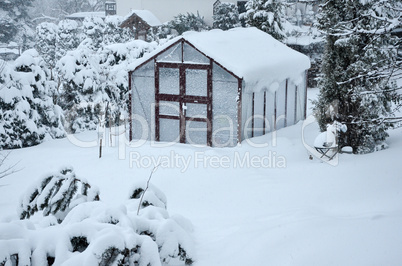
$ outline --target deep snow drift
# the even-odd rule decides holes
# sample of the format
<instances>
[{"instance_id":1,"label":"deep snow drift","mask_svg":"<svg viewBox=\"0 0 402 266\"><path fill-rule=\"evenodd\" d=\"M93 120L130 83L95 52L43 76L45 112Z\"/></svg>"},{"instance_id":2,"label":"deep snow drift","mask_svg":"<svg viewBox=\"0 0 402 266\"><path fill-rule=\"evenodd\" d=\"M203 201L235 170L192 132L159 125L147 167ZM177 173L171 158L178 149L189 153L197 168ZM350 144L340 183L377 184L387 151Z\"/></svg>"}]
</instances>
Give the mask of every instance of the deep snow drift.
<instances>
[{"instance_id":1,"label":"deep snow drift","mask_svg":"<svg viewBox=\"0 0 402 266\"><path fill-rule=\"evenodd\" d=\"M217 148L195 147L180 144L164 147L160 145L148 143L135 148L126 147L124 153L116 147L104 146L102 158L98 158L98 146L84 148L75 145L67 139L51 140L37 146L11 151L8 163L19 162L20 171L0 180L0 222L18 218L17 211L20 196L38 179L67 165L73 166L77 175L84 177L92 184L98 185L102 201L109 206L118 206L125 202L133 184L148 177L154 165L159 160L160 166L150 181L166 194L169 213L182 215L192 222L194 229L193 235L197 255L195 265L400 265L402 261L402 165L399 161L402 149L402 128L390 131L389 149L365 155L342 154L334 167L316 158L309 160L309 154L302 143L302 122L294 126L279 130L275 135L270 134L252 139L253 143L244 142L241 146L234 148ZM318 126L314 122L304 129L306 141L310 145L318 134ZM76 141L96 141L97 133L93 131L71 136ZM317 90L309 90L310 98L314 98Z\"/></svg>"}]
</instances>

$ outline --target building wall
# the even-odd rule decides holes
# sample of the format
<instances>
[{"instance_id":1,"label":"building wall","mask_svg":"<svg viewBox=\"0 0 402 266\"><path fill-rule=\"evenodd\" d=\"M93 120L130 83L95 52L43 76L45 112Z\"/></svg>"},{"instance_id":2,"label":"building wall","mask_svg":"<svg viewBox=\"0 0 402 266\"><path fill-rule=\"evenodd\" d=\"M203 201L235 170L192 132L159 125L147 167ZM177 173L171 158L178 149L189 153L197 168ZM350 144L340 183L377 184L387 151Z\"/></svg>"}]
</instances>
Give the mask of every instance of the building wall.
<instances>
[{"instance_id":1,"label":"building wall","mask_svg":"<svg viewBox=\"0 0 402 266\"><path fill-rule=\"evenodd\" d=\"M208 24L212 25L213 5L217 0L117 0L117 15L124 16L128 14L132 10L148 10L152 12L162 23L167 22L180 13L188 13L186 12L197 14L197 10L201 16L203 16L205 20ZM224 2L238 3L238 0L225 0Z\"/></svg>"}]
</instances>

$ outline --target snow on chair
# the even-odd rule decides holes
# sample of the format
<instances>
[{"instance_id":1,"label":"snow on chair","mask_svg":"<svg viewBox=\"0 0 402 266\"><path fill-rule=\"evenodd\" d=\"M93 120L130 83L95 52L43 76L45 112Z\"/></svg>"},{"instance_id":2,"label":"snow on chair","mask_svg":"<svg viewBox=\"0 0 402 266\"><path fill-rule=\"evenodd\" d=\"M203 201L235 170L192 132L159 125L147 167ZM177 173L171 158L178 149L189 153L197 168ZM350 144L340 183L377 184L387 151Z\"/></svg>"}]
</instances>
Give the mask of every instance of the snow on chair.
<instances>
[{"instance_id":1,"label":"snow on chair","mask_svg":"<svg viewBox=\"0 0 402 266\"><path fill-rule=\"evenodd\" d=\"M326 131L319 134L316 138L314 142L314 148L319 152L321 156L320 158L324 158L325 157L329 159L329 160L333 159L338 152L337 133L341 131L345 133L347 129L346 125L344 125L336 121L335 120L332 124L328 125L327 124L327 129Z\"/></svg>"}]
</instances>

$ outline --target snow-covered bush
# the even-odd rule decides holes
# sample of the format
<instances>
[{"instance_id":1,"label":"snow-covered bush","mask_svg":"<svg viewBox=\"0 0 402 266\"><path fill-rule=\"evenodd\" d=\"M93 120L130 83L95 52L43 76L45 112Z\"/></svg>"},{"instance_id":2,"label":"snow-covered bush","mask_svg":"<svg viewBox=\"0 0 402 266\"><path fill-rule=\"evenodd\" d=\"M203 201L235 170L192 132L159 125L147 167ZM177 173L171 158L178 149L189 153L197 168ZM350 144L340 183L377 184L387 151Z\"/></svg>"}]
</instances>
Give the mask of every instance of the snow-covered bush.
<instances>
[{"instance_id":1,"label":"snow-covered bush","mask_svg":"<svg viewBox=\"0 0 402 266\"><path fill-rule=\"evenodd\" d=\"M208 30L209 26L205 23L203 18L202 16L201 18L199 14L196 15L192 13L189 13L185 14L180 14L174 17L174 19L169 22L168 23L169 27L177 31L179 35L187 31L201 31Z\"/></svg>"},{"instance_id":2,"label":"snow-covered bush","mask_svg":"<svg viewBox=\"0 0 402 266\"><path fill-rule=\"evenodd\" d=\"M54 104L53 98L56 92L56 83L50 79L51 74L44 61L35 50L31 49L26 51L15 61L13 69L5 69L1 79L3 84L0 84L0 147L9 149L32 146L40 143L47 137L56 138L65 137L65 132L62 123L62 112L60 107Z\"/></svg>"},{"instance_id":3,"label":"snow-covered bush","mask_svg":"<svg viewBox=\"0 0 402 266\"><path fill-rule=\"evenodd\" d=\"M0 264L11 265L17 261L22 265L46 265L50 264L83 265L169 265L192 264L194 260L194 244L190 234L193 230L190 222L179 215L170 216L166 209L166 196L152 184L146 189L146 181L142 181L135 184L129 192L129 200L122 205L116 207L107 205L101 201L90 201L82 200L82 195L71 201L70 206L75 203L62 222L57 221L56 217L61 210L56 211L55 215L43 216L37 215L28 219L14 220L0 224ZM60 189L70 187L73 182L67 182L67 180L76 179L74 172L68 169L62 171L61 177L65 182ZM36 199L39 204L39 198L45 199L49 192L46 185L42 186L43 182L38 182ZM141 204L141 211L137 214L140 198L146 199L147 204ZM32 197L32 189L23 198L23 202ZM56 179L61 174L56 174L49 183ZM62 193L54 190L53 195ZM53 202L49 197L49 202ZM145 194L141 197L145 190Z\"/></svg>"},{"instance_id":4,"label":"snow-covered bush","mask_svg":"<svg viewBox=\"0 0 402 266\"><path fill-rule=\"evenodd\" d=\"M31 187L21 202L20 217L22 220L30 217L35 213L42 210L44 216L53 215L59 220L63 220L66 214L74 207L83 202L99 200L99 192L97 188L90 185L87 181L77 178L72 168L68 167L63 169L58 173L47 176Z\"/></svg>"}]
</instances>

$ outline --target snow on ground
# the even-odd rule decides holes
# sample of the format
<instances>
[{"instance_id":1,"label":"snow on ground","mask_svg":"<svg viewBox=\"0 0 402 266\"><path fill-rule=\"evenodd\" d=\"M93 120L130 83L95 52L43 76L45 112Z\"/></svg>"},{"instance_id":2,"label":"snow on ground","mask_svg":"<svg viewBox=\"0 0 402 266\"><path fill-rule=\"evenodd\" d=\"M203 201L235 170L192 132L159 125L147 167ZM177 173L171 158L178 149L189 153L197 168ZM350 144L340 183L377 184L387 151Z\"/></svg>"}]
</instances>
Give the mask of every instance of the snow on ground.
<instances>
[{"instance_id":1,"label":"snow on ground","mask_svg":"<svg viewBox=\"0 0 402 266\"><path fill-rule=\"evenodd\" d=\"M41 176L58 170L65 165L73 166L78 177L82 177L99 187L101 200L113 206L118 206L128 198L129 189L136 180L148 177L153 167L152 159L162 162L150 181L166 194L168 213L182 215L193 223L197 254L196 265L402 265L402 165L399 160L402 149L402 128L390 131L389 149L366 155L341 154L337 165L333 166L317 159L309 160L309 154L301 142L302 122L294 126L277 131L276 138L271 134L253 139L254 144L245 143L235 148L197 148L182 144L166 147L154 147L149 143L136 148L127 148L124 159L119 159L118 147L104 147L102 159L98 159L98 147L82 148L74 145L67 139L47 141L39 146L11 151L9 163L19 162L20 171L0 180L0 221L15 217L20 195ZM319 130L315 122L305 128L306 143L312 143ZM97 132L88 132L73 136L82 141L96 140ZM309 98L315 98L318 90L309 90ZM190 163L186 169L183 159L188 159ZM268 147L253 147L267 143Z\"/></svg>"}]
</instances>

